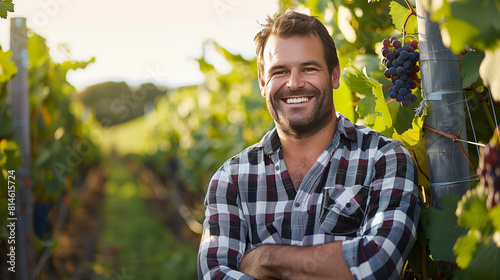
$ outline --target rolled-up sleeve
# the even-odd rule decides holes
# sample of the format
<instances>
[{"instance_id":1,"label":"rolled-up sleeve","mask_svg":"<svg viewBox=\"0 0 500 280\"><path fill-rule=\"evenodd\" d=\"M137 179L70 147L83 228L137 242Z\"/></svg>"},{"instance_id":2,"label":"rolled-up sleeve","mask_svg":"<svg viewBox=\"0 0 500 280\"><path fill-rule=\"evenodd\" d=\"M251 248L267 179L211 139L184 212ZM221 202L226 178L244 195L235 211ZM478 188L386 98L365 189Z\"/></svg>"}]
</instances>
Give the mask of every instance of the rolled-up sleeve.
<instances>
[{"instance_id":1,"label":"rolled-up sleeve","mask_svg":"<svg viewBox=\"0 0 500 280\"><path fill-rule=\"evenodd\" d=\"M231 177L225 170L224 165L216 173L211 180L205 200L206 211L205 213L204 230L198 254L198 279L236 279L247 280L252 278L236 270L245 250L246 246L247 228L244 216L241 209L237 186L233 182Z\"/></svg>"},{"instance_id":2,"label":"rolled-up sleeve","mask_svg":"<svg viewBox=\"0 0 500 280\"><path fill-rule=\"evenodd\" d=\"M361 230L363 234L359 237L343 242L342 248L344 259L356 279L398 279L402 272L405 261L414 243L421 207L418 194L417 180L418 176L413 159L405 148L399 142L395 141L378 151L373 171L375 175L372 181L370 199L368 203L366 219Z\"/></svg>"}]
</instances>

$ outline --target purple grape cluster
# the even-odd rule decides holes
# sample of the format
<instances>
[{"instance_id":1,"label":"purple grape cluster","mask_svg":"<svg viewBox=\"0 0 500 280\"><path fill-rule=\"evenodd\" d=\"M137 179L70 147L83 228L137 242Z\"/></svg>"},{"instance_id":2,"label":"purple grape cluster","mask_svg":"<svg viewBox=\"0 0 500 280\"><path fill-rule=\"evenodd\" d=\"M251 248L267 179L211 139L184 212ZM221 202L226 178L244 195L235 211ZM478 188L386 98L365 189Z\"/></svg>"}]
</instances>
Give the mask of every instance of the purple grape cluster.
<instances>
[{"instance_id":1,"label":"purple grape cluster","mask_svg":"<svg viewBox=\"0 0 500 280\"><path fill-rule=\"evenodd\" d=\"M417 97L411 90L416 88L417 84L420 80L417 75L418 71L420 70L417 64L419 60L419 53L415 51L418 47L418 41L412 40L407 41L404 45L395 37L387 38L382 41L383 45L382 52L383 58L382 63L386 68L384 75L386 78L391 80L392 86L389 90L390 97L401 103L405 107L417 101Z\"/></svg>"},{"instance_id":2,"label":"purple grape cluster","mask_svg":"<svg viewBox=\"0 0 500 280\"><path fill-rule=\"evenodd\" d=\"M480 161L478 171L478 175L480 182L484 185L486 189L488 194L487 203L487 207L490 209L494 207L500 203L500 158L499 153L500 147L497 134L484 149Z\"/></svg>"}]
</instances>

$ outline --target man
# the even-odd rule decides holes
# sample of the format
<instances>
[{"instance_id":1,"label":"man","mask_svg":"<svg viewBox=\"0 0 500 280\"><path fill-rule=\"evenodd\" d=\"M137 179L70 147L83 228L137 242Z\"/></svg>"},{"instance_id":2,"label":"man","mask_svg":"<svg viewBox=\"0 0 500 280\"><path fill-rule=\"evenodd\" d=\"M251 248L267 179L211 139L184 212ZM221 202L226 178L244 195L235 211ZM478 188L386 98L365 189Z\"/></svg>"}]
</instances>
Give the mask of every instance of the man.
<instances>
[{"instance_id":1,"label":"man","mask_svg":"<svg viewBox=\"0 0 500 280\"><path fill-rule=\"evenodd\" d=\"M274 119L276 128L266 134L261 141L226 162L213 177L206 196L206 219L204 223L204 234L199 252L199 279L398 279L415 238L420 210L417 185L417 176L413 160L401 143L390 139L366 127L353 125L349 120L335 112L332 91L339 87L340 70L333 40L324 26L316 18L294 12L286 12L269 19L255 38L258 59L259 83L269 111Z\"/></svg>"}]
</instances>

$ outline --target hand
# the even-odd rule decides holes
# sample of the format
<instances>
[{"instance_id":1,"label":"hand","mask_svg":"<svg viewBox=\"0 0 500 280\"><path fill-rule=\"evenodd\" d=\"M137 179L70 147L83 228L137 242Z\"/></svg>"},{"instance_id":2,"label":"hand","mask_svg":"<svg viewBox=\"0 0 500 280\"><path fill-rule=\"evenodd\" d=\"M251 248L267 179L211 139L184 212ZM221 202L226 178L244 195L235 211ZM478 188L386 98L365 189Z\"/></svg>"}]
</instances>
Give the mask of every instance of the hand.
<instances>
[{"instance_id":1,"label":"hand","mask_svg":"<svg viewBox=\"0 0 500 280\"><path fill-rule=\"evenodd\" d=\"M264 245L254 249L243 256L240 262L238 269L241 272L256 279L261 280L265 280L270 279L268 280L278 279L271 277L271 274L273 272L266 268L263 264L265 260L268 255L266 252L268 246Z\"/></svg>"},{"instance_id":2,"label":"hand","mask_svg":"<svg viewBox=\"0 0 500 280\"><path fill-rule=\"evenodd\" d=\"M302 247L298 246L282 245L265 245L258 247L244 255L240 262L238 270L255 279L262 280L269 280L286 279L290 280L303 279L354 279L343 258L342 251L342 241L337 241L315 246L306 246Z\"/></svg>"}]
</instances>

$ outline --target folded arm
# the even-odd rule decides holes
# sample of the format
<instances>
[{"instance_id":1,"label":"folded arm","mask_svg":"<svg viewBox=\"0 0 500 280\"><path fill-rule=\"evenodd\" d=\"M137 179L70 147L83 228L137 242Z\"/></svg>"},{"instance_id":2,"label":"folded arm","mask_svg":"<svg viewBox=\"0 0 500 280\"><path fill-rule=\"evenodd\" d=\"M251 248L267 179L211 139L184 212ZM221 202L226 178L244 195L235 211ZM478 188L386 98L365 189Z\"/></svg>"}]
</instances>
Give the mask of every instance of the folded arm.
<instances>
[{"instance_id":1,"label":"folded arm","mask_svg":"<svg viewBox=\"0 0 500 280\"><path fill-rule=\"evenodd\" d=\"M257 248L246 254L241 261L239 268L240 271L256 279L287 279L291 280L298 279L315 279L319 280L326 279L354 279L342 256L342 242L338 241L320 245L303 247L280 245L264 245Z\"/></svg>"}]
</instances>

